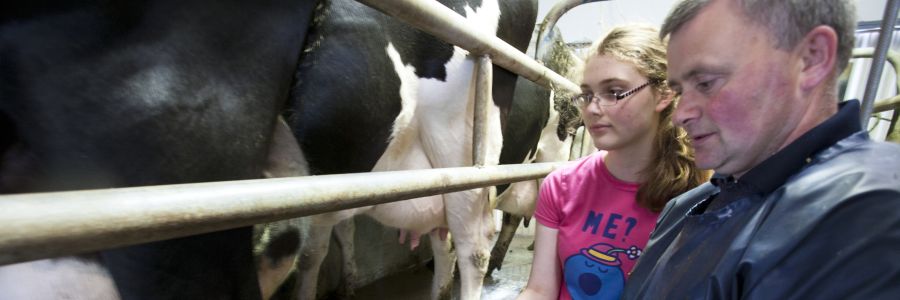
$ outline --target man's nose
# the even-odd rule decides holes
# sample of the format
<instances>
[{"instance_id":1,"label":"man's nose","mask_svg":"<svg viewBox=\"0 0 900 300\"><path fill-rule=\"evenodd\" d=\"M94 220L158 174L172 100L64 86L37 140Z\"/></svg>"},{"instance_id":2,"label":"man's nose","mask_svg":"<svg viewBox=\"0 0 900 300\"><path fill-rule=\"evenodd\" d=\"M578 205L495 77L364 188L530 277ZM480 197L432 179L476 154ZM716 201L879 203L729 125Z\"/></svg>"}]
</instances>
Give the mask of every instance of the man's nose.
<instances>
[{"instance_id":1,"label":"man's nose","mask_svg":"<svg viewBox=\"0 0 900 300\"><path fill-rule=\"evenodd\" d=\"M674 110L673 119L674 125L681 127L684 127L697 120L702 114L701 107L694 97L690 97L683 93L679 100Z\"/></svg>"}]
</instances>

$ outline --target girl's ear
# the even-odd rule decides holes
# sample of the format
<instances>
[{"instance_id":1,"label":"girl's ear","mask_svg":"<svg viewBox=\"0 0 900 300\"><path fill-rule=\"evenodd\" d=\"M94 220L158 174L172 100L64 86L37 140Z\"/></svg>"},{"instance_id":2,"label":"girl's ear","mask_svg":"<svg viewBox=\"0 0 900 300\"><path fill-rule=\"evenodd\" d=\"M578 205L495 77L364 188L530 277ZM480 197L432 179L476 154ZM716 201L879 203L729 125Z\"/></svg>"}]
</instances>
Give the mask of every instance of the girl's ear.
<instances>
[{"instance_id":1,"label":"girl's ear","mask_svg":"<svg viewBox=\"0 0 900 300\"><path fill-rule=\"evenodd\" d=\"M672 103L674 99L674 95L675 94L670 91L669 91L659 95L658 102L656 106L655 105L655 110L657 113L661 113L665 108L672 104Z\"/></svg>"}]
</instances>

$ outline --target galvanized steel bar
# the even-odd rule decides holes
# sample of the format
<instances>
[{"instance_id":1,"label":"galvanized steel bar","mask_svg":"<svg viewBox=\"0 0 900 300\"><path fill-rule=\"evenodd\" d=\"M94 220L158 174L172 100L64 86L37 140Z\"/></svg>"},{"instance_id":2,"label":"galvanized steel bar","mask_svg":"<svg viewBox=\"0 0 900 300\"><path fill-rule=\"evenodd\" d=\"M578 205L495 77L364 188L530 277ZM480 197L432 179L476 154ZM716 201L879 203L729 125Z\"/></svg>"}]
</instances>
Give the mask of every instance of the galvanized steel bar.
<instances>
[{"instance_id":1,"label":"galvanized steel bar","mask_svg":"<svg viewBox=\"0 0 900 300\"><path fill-rule=\"evenodd\" d=\"M490 57L486 55L482 55L477 58L475 77L475 94L473 136L473 164L476 166L484 166L486 159L488 130L487 126L489 107L491 103L492 89L493 67Z\"/></svg>"},{"instance_id":2,"label":"galvanized steel bar","mask_svg":"<svg viewBox=\"0 0 900 300\"><path fill-rule=\"evenodd\" d=\"M582 141L581 146L581 157L583 157L593 153L596 149L596 146L594 145L592 137L585 126L582 126L584 129L581 136Z\"/></svg>"},{"instance_id":3,"label":"galvanized steel bar","mask_svg":"<svg viewBox=\"0 0 900 300\"><path fill-rule=\"evenodd\" d=\"M898 102L898 95L890 98L882 99L874 101L872 113L877 113L895 109L900 106L900 102ZM895 83L898 92L900 92L900 55L896 52L888 50L885 56L885 61L891 65L895 71ZM852 55L853 58L870 58L874 56L875 48L858 48L853 50Z\"/></svg>"},{"instance_id":4,"label":"galvanized steel bar","mask_svg":"<svg viewBox=\"0 0 900 300\"><path fill-rule=\"evenodd\" d=\"M0 255L0 265L36 259L75 254L110 248L192 235L339 210L366 206L430 195L459 191L511 182L541 178L564 163L537 163L539 164L433 169L235 181L66 192L44 193L0 196Z\"/></svg>"},{"instance_id":5,"label":"galvanized steel bar","mask_svg":"<svg viewBox=\"0 0 900 300\"><path fill-rule=\"evenodd\" d=\"M896 0L889 0L886 4L884 14L872 64L867 82L866 89L863 98L861 113L862 128L867 128L869 120L873 110L873 103L880 84L881 76L885 59L893 33L900 1Z\"/></svg>"},{"instance_id":6,"label":"galvanized steel bar","mask_svg":"<svg viewBox=\"0 0 900 300\"><path fill-rule=\"evenodd\" d=\"M459 14L435 1L419 0L356 0L385 13L433 35L442 40L468 50L475 55L490 54L495 64L524 77L547 88L559 88L572 93L581 93L579 86L560 75L543 66L525 54L493 35L488 35L478 29Z\"/></svg>"},{"instance_id":7,"label":"galvanized steel bar","mask_svg":"<svg viewBox=\"0 0 900 300\"><path fill-rule=\"evenodd\" d=\"M544 42L550 42L548 36L559 19L566 13L573 8L583 4L595 2L607 1L609 0L560 0L548 11L543 20L539 25L539 29L536 41L535 49L541 49L540 45ZM536 57L539 57L537 51L536 52Z\"/></svg>"},{"instance_id":8,"label":"galvanized steel bar","mask_svg":"<svg viewBox=\"0 0 900 300\"><path fill-rule=\"evenodd\" d=\"M897 110L900 106L900 96L896 96L889 98L880 100L876 102L873 106L873 113L878 113L891 110Z\"/></svg>"}]
</instances>

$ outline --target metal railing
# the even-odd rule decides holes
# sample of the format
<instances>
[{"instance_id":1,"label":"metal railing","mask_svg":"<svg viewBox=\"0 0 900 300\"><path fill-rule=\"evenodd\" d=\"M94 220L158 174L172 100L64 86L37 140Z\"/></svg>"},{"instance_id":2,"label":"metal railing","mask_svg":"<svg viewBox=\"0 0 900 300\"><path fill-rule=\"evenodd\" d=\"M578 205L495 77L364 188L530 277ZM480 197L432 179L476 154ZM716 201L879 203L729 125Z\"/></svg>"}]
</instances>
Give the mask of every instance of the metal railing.
<instances>
[{"instance_id":1,"label":"metal railing","mask_svg":"<svg viewBox=\"0 0 900 300\"><path fill-rule=\"evenodd\" d=\"M900 94L895 96L878 100L874 100L870 109L871 113L867 116L873 117L879 113L892 110L895 112L890 120L890 126L884 139L892 142L900 142L900 135L897 124L900 118ZM900 54L893 51L887 50L882 57L883 61L877 66L873 63L872 68L883 68L885 62L889 63L894 70L895 88L900 93ZM858 48L853 50L852 54L852 58L870 58L875 59L875 48ZM878 84L870 84L866 85L866 92L874 95L877 90ZM868 122L863 123L868 126Z\"/></svg>"},{"instance_id":2,"label":"metal railing","mask_svg":"<svg viewBox=\"0 0 900 300\"><path fill-rule=\"evenodd\" d=\"M861 110L861 116L862 128L867 128L869 120L869 116L873 113L874 100L880 80L886 56L890 46L890 42L893 35L893 29L896 22L897 11L900 6L900 1L896 0L888 0L886 4L881 26L881 30L876 47L874 52L873 65L870 70L866 89L863 98Z\"/></svg>"},{"instance_id":3,"label":"metal railing","mask_svg":"<svg viewBox=\"0 0 900 300\"><path fill-rule=\"evenodd\" d=\"M509 182L541 178L563 163L540 163L536 164L453 168L346 174L139 187L98 190L11 195L0 196L0 220L4 221L0 229L0 264L93 251L115 247L192 235L339 210L373 205L406 199L500 184Z\"/></svg>"},{"instance_id":4,"label":"metal railing","mask_svg":"<svg viewBox=\"0 0 900 300\"><path fill-rule=\"evenodd\" d=\"M74 254L193 235L333 211L366 206L511 182L541 178L564 163L546 163L522 165L484 166L484 134L476 130L473 153L477 167L452 168L251 180L46 193L10 195L0 196L0 265L37 259ZM434 1L416 0L357 0L469 51L478 58L477 102L486 105L490 96L490 66L492 62L548 88L560 88L570 92L580 92L578 86L494 36L481 33L458 14ZM482 113L475 116L475 128L484 128L484 117Z\"/></svg>"}]
</instances>

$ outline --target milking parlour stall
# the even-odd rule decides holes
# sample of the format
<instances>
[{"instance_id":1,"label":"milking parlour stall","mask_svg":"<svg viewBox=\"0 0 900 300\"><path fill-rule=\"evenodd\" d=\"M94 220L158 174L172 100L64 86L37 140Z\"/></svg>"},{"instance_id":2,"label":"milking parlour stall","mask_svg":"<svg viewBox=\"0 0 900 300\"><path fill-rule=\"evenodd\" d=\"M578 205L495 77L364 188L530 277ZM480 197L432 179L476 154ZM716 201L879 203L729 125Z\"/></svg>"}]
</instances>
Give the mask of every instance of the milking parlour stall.
<instances>
[{"instance_id":1,"label":"milking parlour stall","mask_svg":"<svg viewBox=\"0 0 900 300\"><path fill-rule=\"evenodd\" d=\"M0 299L515 299L528 280L532 259L533 217L540 181L549 173L596 151L570 98L582 92L579 83L588 46L613 26L633 22L660 24L675 0L632 1L518 0L321 0L315 1L155 0L145 1L0 3L0 224ZM873 136L897 142L897 68L887 69L876 98L862 74L881 70L885 61L895 65L896 49L879 50L874 41L895 25L861 22L855 59L840 80L847 99L866 90ZM631 253L597 246L584 259L611 266ZM629 229L627 220L601 220L594 227Z\"/></svg>"}]
</instances>

